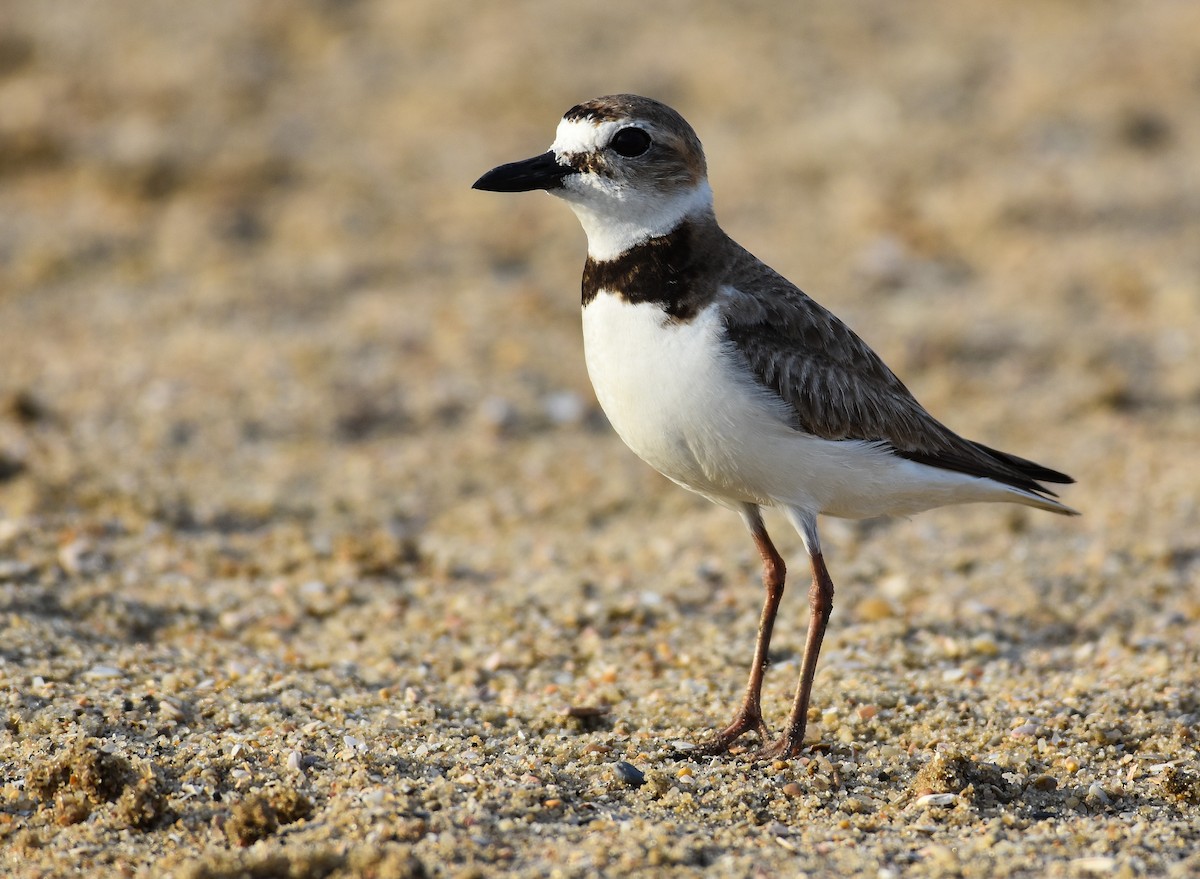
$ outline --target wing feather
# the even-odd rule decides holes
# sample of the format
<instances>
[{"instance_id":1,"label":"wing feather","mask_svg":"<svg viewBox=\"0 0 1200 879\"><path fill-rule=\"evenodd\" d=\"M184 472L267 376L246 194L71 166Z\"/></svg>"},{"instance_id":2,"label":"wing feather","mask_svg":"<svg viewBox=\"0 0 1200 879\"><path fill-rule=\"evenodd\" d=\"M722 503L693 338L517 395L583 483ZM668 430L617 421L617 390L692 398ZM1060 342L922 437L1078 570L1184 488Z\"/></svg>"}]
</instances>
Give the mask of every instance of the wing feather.
<instances>
[{"instance_id":1,"label":"wing feather","mask_svg":"<svg viewBox=\"0 0 1200 879\"><path fill-rule=\"evenodd\" d=\"M879 356L841 320L727 238L732 251L725 275L727 296L723 301L723 319L735 356L741 357L764 386L774 391L789 409L797 429L828 440L863 440L885 444L897 455L923 464L991 479L1029 491L1055 496L1039 482L1073 483L1067 475L960 437L929 414Z\"/></svg>"}]
</instances>

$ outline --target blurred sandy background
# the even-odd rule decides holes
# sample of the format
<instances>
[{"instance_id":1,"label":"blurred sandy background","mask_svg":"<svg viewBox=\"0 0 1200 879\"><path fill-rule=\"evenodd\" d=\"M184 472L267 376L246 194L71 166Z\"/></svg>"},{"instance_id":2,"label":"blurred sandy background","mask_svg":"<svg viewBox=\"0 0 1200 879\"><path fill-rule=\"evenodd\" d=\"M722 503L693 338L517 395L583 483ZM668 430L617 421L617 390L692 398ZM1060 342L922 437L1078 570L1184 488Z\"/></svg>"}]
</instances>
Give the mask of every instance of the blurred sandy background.
<instances>
[{"instance_id":1,"label":"blurred sandy background","mask_svg":"<svg viewBox=\"0 0 1200 879\"><path fill-rule=\"evenodd\" d=\"M1199 868L1200 595L1200 5L1189 2L549 3L332 2L79 3L7 0L0 9L0 673L0 861L12 875L266 876L709 875L1183 876ZM1073 473L1080 521L997 507L936 511L907 522L824 525L838 602L817 679L812 753L784 764L680 760L670 749L727 720L743 683L760 602L756 553L735 517L673 487L626 452L595 406L583 366L577 307L584 238L569 210L544 195L501 196L468 189L483 170L545 150L561 112L583 99L623 90L675 105L702 136L724 228L855 326L933 412L967 435ZM778 627L766 707L777 725L791 693L807 617L799 540L769 521L796 574ZM596 719L563 712L609 705Z\"/></svg>"}]
</instances>

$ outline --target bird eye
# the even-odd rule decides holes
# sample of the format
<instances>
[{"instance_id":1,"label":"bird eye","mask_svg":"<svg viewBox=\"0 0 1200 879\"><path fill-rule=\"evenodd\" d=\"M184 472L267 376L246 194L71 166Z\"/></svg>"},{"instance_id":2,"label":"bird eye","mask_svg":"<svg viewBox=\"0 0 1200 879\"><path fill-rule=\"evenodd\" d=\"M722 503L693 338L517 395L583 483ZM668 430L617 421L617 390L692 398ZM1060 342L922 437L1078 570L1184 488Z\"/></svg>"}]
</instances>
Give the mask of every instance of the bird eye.
<instances>
[{"instance_id":1,"label":"bird eye","mask_svg":"<svg viewBox=\"0 0 1200 879\"><path fill-rule=\"evenodd\" d=\"M634 127L626 127L617 132L610 141L609 146L620 155L629 158L641 155L647 151L651 144L651 137L645 130Z\"/></svg>"}]
</instances>

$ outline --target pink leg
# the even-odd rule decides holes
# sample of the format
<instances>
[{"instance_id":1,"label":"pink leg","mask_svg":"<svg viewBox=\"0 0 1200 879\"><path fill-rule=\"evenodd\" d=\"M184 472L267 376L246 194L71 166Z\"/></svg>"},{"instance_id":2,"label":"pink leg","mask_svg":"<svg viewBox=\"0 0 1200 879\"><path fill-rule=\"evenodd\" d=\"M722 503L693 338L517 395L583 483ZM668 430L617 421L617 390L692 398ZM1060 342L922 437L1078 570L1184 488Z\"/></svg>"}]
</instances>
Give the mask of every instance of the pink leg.
<instances>
[{"instance_id":1,"label":"pink leg","mask_svg":"<svg viewBox=\"0 0 1200 879\"><path fill-rule=\"evenodd\" d=\"M803 747L808 710L817 661L833 603L834 587L826 568L820 549L810 552L813 578L809 593L810 611L810 622L796 695L782 736L775 743L764 749L759 756L789 758L798 755Z\"/></svg>"},{"instance_id":2,"label":"pink leg","mask_svg":"<svg viewBox=\"0 0 1200 879\"><path fill-rule=\"evenodd\" d=\"M764 673L768 664L768 650L776 615L784 590L786 570L784 561L774 546L763 524L757 509L745 516L763 563L763 582L767 593L760 619L753 660L742 704L730 724L699 749L699 753L710 755L724 753L735 740L748 731L757 730L765 743L768 739L768 733L761 714L761 691Z\"/></svg>"}]
</instances>

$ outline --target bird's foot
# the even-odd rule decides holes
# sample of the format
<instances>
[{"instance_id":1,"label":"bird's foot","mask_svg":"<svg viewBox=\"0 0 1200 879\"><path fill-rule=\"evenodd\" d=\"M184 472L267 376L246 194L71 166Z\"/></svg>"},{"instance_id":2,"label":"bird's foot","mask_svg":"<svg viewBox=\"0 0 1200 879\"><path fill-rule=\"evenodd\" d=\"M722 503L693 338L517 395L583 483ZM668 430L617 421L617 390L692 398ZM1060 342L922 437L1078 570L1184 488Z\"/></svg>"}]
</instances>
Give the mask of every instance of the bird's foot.
<instances>
[{"instance_id":1,"label":"bird's foot","mask_svg":"<svg viewBox=\"0 0 1200 879\"><path fill-rule=\"evenodd\" d=\"M698 756L713 756L726 753L734 742L747 732L757 731L763 743L769 741L770 735L759 710L743 706L730 724L707 741L687 753Z\"/></svg>"},{"instance_id":2,"label":"bird's foot","mask_svg":"<svg viewBox=\"0 0 1200 879\"><path fill-rule=\"evenodd\" d=\"M799 730L789 730L774 742L766 744L753 755L756 760L787 760L798 756L804 748L804 737L805 731L802 726Z\"/></svg>"}]
</instances>

